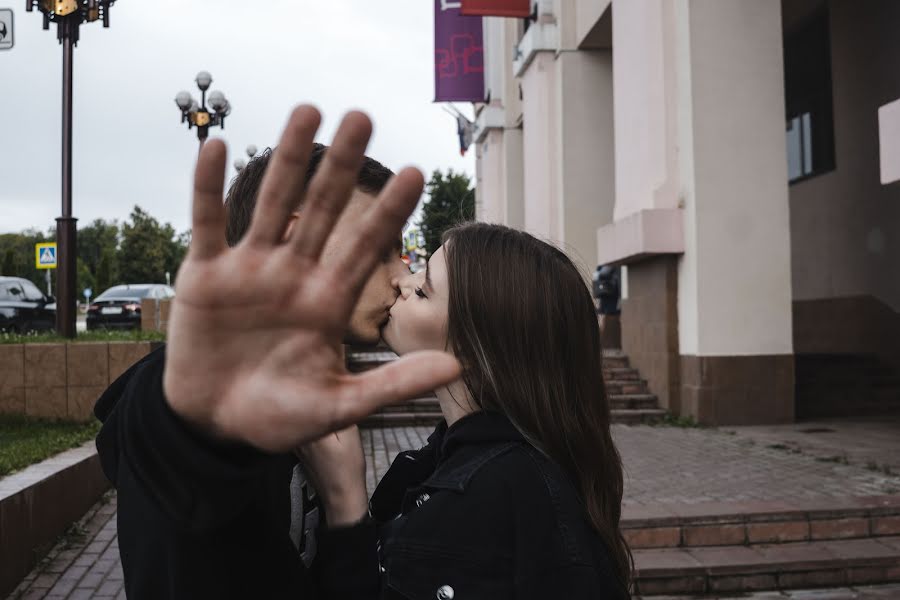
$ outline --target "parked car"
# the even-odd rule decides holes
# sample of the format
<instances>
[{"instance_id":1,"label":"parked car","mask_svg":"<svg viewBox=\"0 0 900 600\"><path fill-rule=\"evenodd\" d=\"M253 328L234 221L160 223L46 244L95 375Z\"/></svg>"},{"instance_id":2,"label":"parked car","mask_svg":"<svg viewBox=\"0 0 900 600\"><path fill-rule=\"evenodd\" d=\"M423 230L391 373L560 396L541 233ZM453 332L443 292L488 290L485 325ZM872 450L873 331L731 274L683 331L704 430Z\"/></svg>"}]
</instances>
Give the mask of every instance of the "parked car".
<instances>
[{"instance_id":1,"label":"parked car","mask_svg":"<svg viewBox=\"0 0 900 600\"><path fill-rule=\"evenodd\" d=\"M0 276L0 330L15 333L25 333L31 331L45 331L52 330L55 326L55 299L44 294L30 281L25 278Z\"/></svg>"},{"instance_id":2,"label":"parked car","mask_svg":"<svg viewBox=\"0 0 900 600\"><path fill-rule=\"evenodd\" d=\"M141 303L143 299L148 298L161 300L174 297L175 293L171 287L161 284L133 284L129 285L119 285L108 289L94 299L88 309L86 320L86 329L91 330L104 328L109 329L139 329L141 324Z\"/></svg>"}]
</instances>

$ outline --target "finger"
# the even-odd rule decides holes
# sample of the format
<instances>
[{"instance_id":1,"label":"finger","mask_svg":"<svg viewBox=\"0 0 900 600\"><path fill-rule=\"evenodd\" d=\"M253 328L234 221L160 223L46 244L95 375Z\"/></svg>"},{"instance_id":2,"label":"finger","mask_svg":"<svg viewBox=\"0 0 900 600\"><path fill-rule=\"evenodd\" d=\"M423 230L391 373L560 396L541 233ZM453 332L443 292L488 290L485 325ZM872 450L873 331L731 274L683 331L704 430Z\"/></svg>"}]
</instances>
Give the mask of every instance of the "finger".
<instances>
[{"instance_id":1,"label":"finger","mask_svg":"<svg viewBox=\"0 0 900 600\"><path fill-rule=\"evenodd\" d=\"M337 301L350 302L342 308L349 311L355 304L358 296L378 261L382 259L392 244L396 244L403 226L416 206L423 190L424 180L421 172L414 168L406 168L392 178L362 219L354 227L348 235L348 241L336 250L334 266L329 271L335 278L334 284L341 292L335 295Z\"/></svg>"},{"instance_id":2,"label":"finger","mask_svg":"<svg viewBox=\"0 0 900 600\"><path fill-rule=\"evenodd\" d=\"M334 404L333 428L340 428L358 422L381 407L420 397L452 382L460 378L461 368L457 360L448 353L436 351L421 351L403 357L389 364L361 374L347 376L348 382Z\"/></svg>"},{"instance_id":3,"label":"finger","mask_svg":"<svg viewBox=\"0 0 900 600\"><path fill-rule=\"evenodd\" d=\"M225 234L225 209L223 203L223 198L226 151L224 143L218 140L213 140L204 144L199 156L195 171L192 210L192 237L190 251L194 257L202 259L213 258L226 248Z\"/></svg>"},{"instance_id":4,"label":"finger","mask_svg":"<svg viewBox=\"0 0 900 600\"><path fill-rule=\"evenodd\" d=\"M340 125L332 144L325 153L321 164L309 185L305 196L302 217L292 231L291 242L297 254L314 260L318 258L334 226L349 200L356 185L366 148L372 132L372 124L367 116L359 112L351 112L346 115Z\"/></svg>"},{"instance_id":5,"label":"finger","mask_svg":"<svg viewBox=\"0 0 900 600\"><path fill-rule=\"evenodd\" d=\"M321 121L321 115L313 106L304 105L293 110L277 147L273 152L260 188L247 238L247 242L253 245L276 245L281 242L286 228L289 216L302 199L307 165L313 146L314 137Z\"/></svg>"}]
</instances>

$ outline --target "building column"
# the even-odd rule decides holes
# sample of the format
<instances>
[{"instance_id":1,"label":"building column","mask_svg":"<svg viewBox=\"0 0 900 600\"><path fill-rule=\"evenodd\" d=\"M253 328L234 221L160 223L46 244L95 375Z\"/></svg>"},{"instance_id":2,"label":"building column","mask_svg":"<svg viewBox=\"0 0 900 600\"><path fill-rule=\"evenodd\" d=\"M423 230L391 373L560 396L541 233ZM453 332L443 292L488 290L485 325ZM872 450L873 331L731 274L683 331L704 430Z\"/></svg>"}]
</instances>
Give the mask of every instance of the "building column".
<instances>
[{"instance_id":1,"label":"building column","mask_svg":"<svg viewBox=\"0 0 900 600\"><path fill-rule=\"evenodd\" d=\"M616 1L614 22L617 178L615 223L597 232L600 258L627 264L628 298L623 301L623 347L667 407L708 424L789 423L794 417L790 234L785 140L781 6L779 0L647 0L643 2Z\"/></svg>"},{"instance_id":2,"label":"building column","mask_svg":"<svg viewBox=\"0 0 900 600\"><path fill-rule=\"evenodd\" d=\"M587 276L597 264L596 229L612 221L615 187L612 54L609 48L575 48L575 3L545 3L541 10L553 10L553 14L542 13L525 35L519 45L520 55L513 67L521 81L522 94L524 181L524 229L557 245L569 254Z\"/></svg>"},{"instance_id":3,"label":"building column","mask_svg":"<svg viewBox=\"0 0 900 600\"><path fill-rule=\"evenodd\" d=\"M489 17L484 19L484 36L487 92L490 98L489 104L480 108L476 118L475 146L476 154L476 217L479 221L497 223L516 228L524 227L523 172L523 149L519 89L513 73L513 59L519 24L513 19Z\"/></svg>"},{"instance_id":4,"label":"building column","mask_svg":"<svg viewBox=\"0 0 900 600\"><path fill-rule=\"evenodd\" d=\"M679 270L679 332L682 361L682 409L702 422L725 424L793 422L794 418L794 382L792 328L791 257L787 163L785 139L783 52L780 1L690 0L677 15L678 32L690 37L688 61L681 66L679 95L691 108L680 113L679 128L683 130L682 143L688 150L680 168L685 209L685 251Z\"/></svg>"},{"instance_id":5,"label":"building column","mask_svg":"<svg viewBox=\"0 0 900 600\"><path fill-rule=\"evenodd\" d=\"M590 274L598 264L596 242L596 228L612 222L615 196L615 176L612 54L611 50L580 50L561 53L557 59L559 100L559 131L558 160L562 226L561 241L571 257L583 267L584 272Z\"/></svg>"}]
</instances>

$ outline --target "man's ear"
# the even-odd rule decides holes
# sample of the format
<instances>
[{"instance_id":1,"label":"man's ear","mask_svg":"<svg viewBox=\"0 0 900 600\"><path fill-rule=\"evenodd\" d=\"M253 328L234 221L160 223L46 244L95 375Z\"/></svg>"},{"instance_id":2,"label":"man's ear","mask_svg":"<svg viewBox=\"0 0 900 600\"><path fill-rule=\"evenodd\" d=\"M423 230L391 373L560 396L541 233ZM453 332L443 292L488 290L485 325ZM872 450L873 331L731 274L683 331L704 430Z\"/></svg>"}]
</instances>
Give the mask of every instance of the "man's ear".
<instances>
[{"instance_id":1,"label":"man's ear","mask_svg":"<svg viewBox=\"0 0 900 600\"><path fill-rule=\"evenodd\" d=\"M300 213L296 212L292 212L289 217L288 222L286 226L285 232L283 236L282 241L283 242L287 241L291 233L293 228L297 221L300 217Z\"/></svg>"}]
</instances>

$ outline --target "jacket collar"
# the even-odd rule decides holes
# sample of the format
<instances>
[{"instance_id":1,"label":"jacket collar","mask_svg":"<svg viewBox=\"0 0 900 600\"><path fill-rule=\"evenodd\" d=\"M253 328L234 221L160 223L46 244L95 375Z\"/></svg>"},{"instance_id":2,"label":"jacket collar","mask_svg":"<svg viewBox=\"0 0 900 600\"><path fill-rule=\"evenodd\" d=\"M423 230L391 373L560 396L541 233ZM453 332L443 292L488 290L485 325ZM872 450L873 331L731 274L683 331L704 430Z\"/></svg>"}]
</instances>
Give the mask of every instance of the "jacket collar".
<instances>
[{"instance_id":1,"label":"jacket collar","mask_svg":"<svg viewBox=\"0 0 900 600\"><path fill-rule=\"evenodd\" d=\"M458 420L449 428L444 421L429 438L429 443L437 447L436 460L438 467L447 460L462 447L477 444L501 444L505 442L524 442L525 438L505 416L500 413L480 410L465 416Z\"/></svg>"},{"instance_id":2,"label":"jacket collar","mask_svg":"<svg viewBox=\"0 0 900 600\"><path fill-rule=\"evenodd\" d=\"M495 412L478 411L462 418L448 428L445 424L438 427L429 439L429 446L435 449L434 458L436 468L423 484L427 487L452 490L463 492L471 479L482 466L520 444L527 443L522 435L505 416Z\"/></svg>"}]
</instances>

